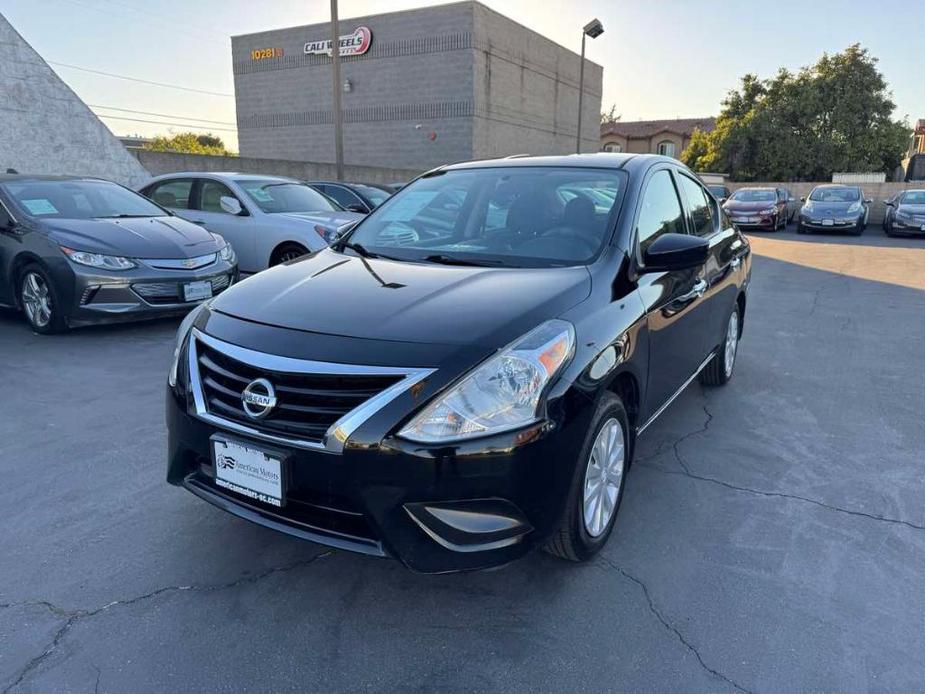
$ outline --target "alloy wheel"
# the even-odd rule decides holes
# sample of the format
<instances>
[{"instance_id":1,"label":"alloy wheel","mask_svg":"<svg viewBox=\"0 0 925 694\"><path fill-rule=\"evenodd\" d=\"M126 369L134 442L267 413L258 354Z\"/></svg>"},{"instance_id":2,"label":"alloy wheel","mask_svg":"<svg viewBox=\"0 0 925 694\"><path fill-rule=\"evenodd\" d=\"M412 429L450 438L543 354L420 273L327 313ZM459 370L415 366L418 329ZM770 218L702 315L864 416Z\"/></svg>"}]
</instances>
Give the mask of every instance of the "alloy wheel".
<instances>
[{"instance_id":1,"label":"alloy wheel","mask_svg":"<svg viewBox=\"0 0 925 694\"><path fill-rule=\"evenodd\" d=\"M24 310L30 322L36 327L43 328L49 325L52 317L52 302L49 288L44 278L36 272L28 272L22 279L22 292L21 297Z\"/></svg>"},{"instance_id":2,"label":"alloy wheel","mask_svg":"<svg viewBox=\"0 0 925 694\"><path fill-rule=\"evenodd\" d=\"M615 511L620 492L625 465L626 451L623 429L617 419L611 417L602 426L591 449L586 469L584 487L582 515L585 529L590 536L599 537L605 532Z\"/></svg>"},{"instance_id":3,"label":"alloy wheel","mask_svg":"<svg viewBox=\"0 0 925 694\"><path fill-rule=\"evenodd\" d=\"M736 356L739 332L738 311L733 311L728 322L724 351L724 361L725 373L727 380L732 374Z\"/></svg>"}]
</instances>

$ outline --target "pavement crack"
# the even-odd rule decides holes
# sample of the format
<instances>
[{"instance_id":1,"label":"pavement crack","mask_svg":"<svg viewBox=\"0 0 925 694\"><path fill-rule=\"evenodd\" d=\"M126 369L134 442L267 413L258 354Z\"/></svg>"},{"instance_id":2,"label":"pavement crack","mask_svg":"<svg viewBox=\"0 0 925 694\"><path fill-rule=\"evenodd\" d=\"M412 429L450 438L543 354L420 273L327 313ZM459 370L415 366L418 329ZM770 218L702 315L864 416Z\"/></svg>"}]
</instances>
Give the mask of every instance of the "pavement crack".
<instances>
[{"instance_id":1,"label":"pavement crack","mask_svg":"<svg viewBox=\"0 0 925 694\"><path fill-rule=\"evenodd\" d=\"M0 608L31 607L44 607L54 615L64 620L51 639L40 654L31 659L21 668L11 684L3 689L3 694L8 694L16 688L49 657L55 652L61 641L74 624L79 621L94 617L118 607L133 605L167 593L178 592L214 592L232 589L245 585L250 585L277 574L287 573L304 567L333 554L335 550L328 550L309 558L270 568L252 575L245 575L233 581L216 584L167 586L128 599L116 600L90 610L69 610L46 600L29 600L17 602L0 603Z\"/></svg>"},{"instance_id":2,"label":"pavement crack","mask_svg":"<svg viewBox=\"0 0 925 694\"><path fill-rule=\"evenodd\" d=\"M728 676L708 665L704 660L697 647L693 645L681 631L670 622L656 605L646 584L639 578L628 572L605 556L600 555L598 559L639 587L642 591L647 603L648 609L662 625L665 629L672 633L680 642L696 659L703 670L733 687L738 691L745 692L751 694L751 691L744 687Z\"/></svg>"}]
</instances>

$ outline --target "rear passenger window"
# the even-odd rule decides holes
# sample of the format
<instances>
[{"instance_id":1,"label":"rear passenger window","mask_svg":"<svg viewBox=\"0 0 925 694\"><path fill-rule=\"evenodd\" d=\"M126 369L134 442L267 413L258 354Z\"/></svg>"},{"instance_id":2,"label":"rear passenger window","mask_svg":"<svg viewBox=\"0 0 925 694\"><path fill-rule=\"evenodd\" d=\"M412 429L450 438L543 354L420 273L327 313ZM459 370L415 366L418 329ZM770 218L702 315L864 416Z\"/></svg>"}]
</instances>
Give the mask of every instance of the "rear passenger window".
<instances>
[{"instance_id":1,"label":"rear passenger window","mask_svg":"<svg viewBox=\"0 0 925 694\"><path fill-rule=\"evenodd\" d=\"M650 180L643 196L642 206L637 225L637 235L640 249L643 255L654 240L667 233L685 233L682 210L675 187L670 174L666 169L654 174Z\"/></svg>"},{"instance_id":2,"label":"rear passenger window","mask_svg":"<svg viewBox=\"0 0 925 694\"><path fill-rule=\"evenodd\" d=\"M688 202L694 227L694 233L699 236L708 236L716 230L716 215L713 202L701 185L689 177L682 174L679 178L681 188Z\"/></svg>"},{"instance_id":3,"label":"rear passenger window","mask_svg":"<svg viewBox=\"0 0 925 694\"><path fill-rule=\"evenodd\" d=\"M185 179L183 180L170 180L161 182L152 186L147 189L146 196L163 207L175 209L190 209L190 196L193 184L193 180Z\"/></svg>"}]
</instances>

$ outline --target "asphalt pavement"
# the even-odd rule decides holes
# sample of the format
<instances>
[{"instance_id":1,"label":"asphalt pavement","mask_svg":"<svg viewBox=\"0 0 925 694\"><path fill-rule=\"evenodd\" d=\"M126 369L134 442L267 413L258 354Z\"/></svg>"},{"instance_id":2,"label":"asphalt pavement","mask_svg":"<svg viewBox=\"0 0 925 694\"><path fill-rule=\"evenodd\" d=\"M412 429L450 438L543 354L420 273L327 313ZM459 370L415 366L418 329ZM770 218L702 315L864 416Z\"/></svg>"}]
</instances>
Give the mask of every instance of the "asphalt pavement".
<instances>
[{"instance_id":1,"label":"asphalt pavement","mask_svg":"<svg viewBox=\"0 0 925 694\"><path fill-rule=\"evenodd\" d=\"M873 227L861 238L761 235L736 375L724 389L689 388L642 437L615 533L602 555L587 565L569 564L538 552L497 571L439 576L413 575L398 563L332 551L239 520L166 483L163 398L176 321L79 330L60 337L37 336L11 311L0 315L0 692L311 691L479 690L504 691L915 691L925 682L925 395L925 292L901 280L910 269L925 277L925 240L893 241ZM851 262L828 262L826 245L851 248ZM872 280L864 268L888 266ZM904 249L885 257L883 247Z\"/></svg>"}]
</instances>

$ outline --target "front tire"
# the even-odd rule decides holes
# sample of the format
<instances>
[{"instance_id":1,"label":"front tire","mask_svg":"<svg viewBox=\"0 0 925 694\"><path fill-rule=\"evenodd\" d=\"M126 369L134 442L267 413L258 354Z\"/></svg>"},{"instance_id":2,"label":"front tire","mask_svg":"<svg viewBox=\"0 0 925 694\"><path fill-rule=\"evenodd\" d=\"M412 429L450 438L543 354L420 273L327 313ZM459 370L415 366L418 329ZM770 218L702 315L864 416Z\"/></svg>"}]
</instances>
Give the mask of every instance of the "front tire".
<instances>
[{"instance_id":1,"label":"front tire","mask_svg":"<svg viewBox=\"0 0 925 694\"><path fill-rule=\"evenodd\" d=\"M297 243L287 243L282 245L274 251L269 264L270 267L294 260L311 252L309 250Z\"/></svg>"},{"instance_id":2,"label":"front tire","mask_svg":"<svg viewBox=\"0 0 925 694\"><path fill-rule=\"evenodd\" d=\"M56 288L48 273L39 265L34 263L25 267L19 275L18 285L19 293L18 298L23 312L34 331L43 334L51 334L63 332L67 329L63 311Z\"/></svg>"},{"instance_id":3,"label":"front tire","mask_svg":"<svg viewBox=\"0 0 925 694\"><path fill-rule=\"evenodd\" d=\"M721 386L728 382L733 375L737 352L741 325L738 302L733 309L726 324L726 331L718 352L701 373L699 377L701 384L709 386Z\"/></svg>"},{"instance_id":4,"label":"front tire","mask_svg":"<svg viewBox=\"0 0 925 694\"><path fill-rule=\"evenodd\" d=\"M627 471L632 458L633 442L624 405L618 395L608 392L601 397L580 454L563 516L558 527L543 549L561 558L576 562L587 561L603 548L613 530L622 499Z\"/></svg>"}]
</instances>

